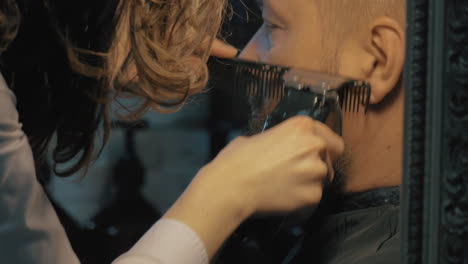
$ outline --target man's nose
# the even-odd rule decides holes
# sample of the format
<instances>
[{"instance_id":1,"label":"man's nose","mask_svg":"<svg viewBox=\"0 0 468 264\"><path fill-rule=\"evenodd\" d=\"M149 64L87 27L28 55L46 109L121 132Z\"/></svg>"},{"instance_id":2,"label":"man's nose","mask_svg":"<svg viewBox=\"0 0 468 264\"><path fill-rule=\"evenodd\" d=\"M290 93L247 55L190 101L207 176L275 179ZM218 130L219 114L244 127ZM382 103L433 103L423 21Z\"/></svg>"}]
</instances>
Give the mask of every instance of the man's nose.
<instances>
[{"instance_id":1,"label":"man's nose","mask_svg":"<svg viewBox=\"0 0 468 264\"><path fill-rule=\"evenodd\" d=\"M241 51L238 57L241 59L245 60L254 61L260 61L258 54L257 45L257 41L254 37Z\"/></svg>"}]
</instances>

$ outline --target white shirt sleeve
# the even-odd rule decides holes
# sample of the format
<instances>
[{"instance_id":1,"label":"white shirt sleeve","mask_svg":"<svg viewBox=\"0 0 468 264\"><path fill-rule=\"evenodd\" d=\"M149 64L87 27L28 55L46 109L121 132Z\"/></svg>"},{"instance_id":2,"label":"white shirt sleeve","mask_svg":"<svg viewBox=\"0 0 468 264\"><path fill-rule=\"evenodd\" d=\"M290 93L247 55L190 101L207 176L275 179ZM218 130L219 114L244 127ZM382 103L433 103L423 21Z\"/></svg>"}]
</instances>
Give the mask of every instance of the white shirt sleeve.
<instances>
[{"instance_id":1,"label":"white shirt sleeve","mask_svg":"<svg viewBox=\"0 0 468 264\"><path fill-rule=\"evenodd\" d=\"M61 264L65 263L74 264L79 262L71 247L66 235L50 202L44 192L41 185L37 182L32 152L26 136L22 130L15 104L15 96L7 87L3 78L0 74L0 263L43 264Z\"/></svg>"},{"instance_id":2,"label":"white shirt sleeve","mask_svg":"<svg viewBox=\"0 0 468 264\"><path fill-rule=\"evenodd\" d=\"M15 96L7 86L0 73L0 263L29 264L75 264L80 262L72 249L65 232L51 204L37 180L32 152L26 136L19 121ZM184 224L174 220L164 219L157 222L137 243L133 248L112 263L117 264L208 264L208 257L203 243L194 231Z\"/></svg>"},{"instance_id":3,"label":"white shirt sleeve","mask_svg":"<svg viewBox=\"0 0 468 264\"><path fill-rule=\"evenodd\" d=\"M152 264L156 263L167 264L206 264L209 262L205 246L195 232L191 230L188 226L178 221L170 219L162 219L155 224L135 245L132 249L115 260L112 264Z\"/></svg>"}]
</instances>

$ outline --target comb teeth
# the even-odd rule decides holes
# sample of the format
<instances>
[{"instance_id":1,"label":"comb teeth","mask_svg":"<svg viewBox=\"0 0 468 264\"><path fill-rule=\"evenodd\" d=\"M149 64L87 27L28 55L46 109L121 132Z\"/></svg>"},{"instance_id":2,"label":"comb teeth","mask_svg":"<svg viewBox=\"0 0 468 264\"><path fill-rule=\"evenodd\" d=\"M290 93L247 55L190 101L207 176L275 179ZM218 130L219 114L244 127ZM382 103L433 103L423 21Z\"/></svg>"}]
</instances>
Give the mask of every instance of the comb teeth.
<instances>
[{"instance_id":1,"label":"comb teeth","mask_svg":"<svg viewBox=\"0 0 468 264\"><path fill-rule=\"evenodd\" d=\"M356 92L354 97L353 95L353 107L352 111L354 112L358 112L359 110L360 102L358 101L360 92L359 91L360 86L357 86L356 88Z\"/></svg>"},{"instance_id":2,"label":"comb teeth","mask_svg":"<svg viewBox=\"0 0 468 264\"><path fill-rule=\"evenodd\" d=\"M348 112L359 112L361 109L361 107L364 107L364 113L367 113L368 108L370 99L370 95L371 91L370 86L367 82L357 81L351 81L339 88L338 93L340 98L340 102L342 110Z\"/></svg>"},{"instance_id":3,"label":"comb teeth","mask_svg":"<svg viewBox=\"0 0 468 264\"><path fill-rule=\"evenodd\" d=\"M288 69L283 67L266 65L254 64L251 65L247 64L238 64L234 65L235 69L234 88L235 93L241 93L241 95L253 97L262 97L266 99L281 99L283 95L284 85L282 78L284 74Z\"/></svg>"},{"instance_id":4,"label":"comb teeth","mask_svg":"<svg viewBox=\"0 0 468 264\"><path fill-rule=\"evenodd\" d=\"M265 99L280 100L284 97L285 85L283 77L290 68L273 65L269 65L251 62L233 60L229 60L226 65L229 69L231 73L234 73L233 91L235 95L254 97L261 97ZM340 87L336 89L339 97L340 106L344 112L360 112L362 106L364 109L364 113L367 113L371 92L371 88L368 82L361 81L348 81Z\"/></svg>"},{"instance_id":5,"label":"comb teeth","mask_svg":"<svg viewBox=\"0 0 468 264\"><path fill-rule=\"evenodd\" d=\"M358 101L360 106L367 106L366 100L365 99L365 95L366 91L365 90L365 86L361 85L359 87L359 92L358 96L359 94ZM364 107L364 112L366 112L367 107Z\"/></svg>"}]
</instances>

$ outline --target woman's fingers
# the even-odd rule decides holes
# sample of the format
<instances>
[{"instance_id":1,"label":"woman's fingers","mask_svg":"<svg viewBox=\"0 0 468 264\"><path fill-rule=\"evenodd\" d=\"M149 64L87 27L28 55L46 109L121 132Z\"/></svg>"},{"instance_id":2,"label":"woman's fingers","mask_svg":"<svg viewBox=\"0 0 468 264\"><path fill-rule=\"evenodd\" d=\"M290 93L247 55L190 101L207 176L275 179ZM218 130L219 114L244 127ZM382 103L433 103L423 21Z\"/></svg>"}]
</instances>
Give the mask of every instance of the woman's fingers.
<instances>
[{"instance_id":1,"label":"woman's fingers","mask_svg":"<svg viewBox=\"0 0 468 264\"><path fill-rule=\"evenodd\" d=\"M319 204L324 185L330 184L333 174L332 162L343 152L343 142L337 135L317 121L305 116L299 116L291 118L261 134L250 137L241 137L233 141L209 164L204 168L203 172L197 176L199 184L207 185L206 189L218 192L220 196L226 195L238 199L243 208L250 214L256 212L277 212L292 211L307 205L314 205Z\"/></svg>"},{"instance_id":2,"label":"woman's fingers","mask_svg":"<svg viewBox=\"0 0 468 264\"><path fill-rule=\"evenodd\" d=\"M237 56L238 50L234 47L218 39L215 39L211 48L210 55L215 57L222 58L233 58Z\"/></svg>"},{"instance_id":3,"label":"woman's fingers","mask_svg":"<svg viewBox=\"0 0 468 264\"><path fill-rule=\"evenodd\" d=\"M327 142L327 153L329 156L330 161L323 160L325 161L334 163L343 153L345 148L344 139L339 136L331 129L326 125L320 122L316 122L314 128L314 133L315 133Z\"/></svg>"}]
</instances>

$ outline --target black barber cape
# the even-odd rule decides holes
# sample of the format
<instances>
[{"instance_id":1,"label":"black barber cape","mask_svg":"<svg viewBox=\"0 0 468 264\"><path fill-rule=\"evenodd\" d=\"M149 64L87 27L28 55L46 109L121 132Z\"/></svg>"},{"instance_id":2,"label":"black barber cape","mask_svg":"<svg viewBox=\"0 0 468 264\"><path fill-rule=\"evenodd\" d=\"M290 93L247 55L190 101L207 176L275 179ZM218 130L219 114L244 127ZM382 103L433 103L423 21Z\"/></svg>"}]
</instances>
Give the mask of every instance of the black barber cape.
<instances>
[{"instance_id":1,"label":"black barber cape","mask_svg":"<svg viewBox=\"0 0 468 264\"><path fill-rule=\"evenodd\" d=\"M400 235L399 212L399 187L391 187L346 196L324 207L333 209L311 222L302 240L297 243L282 263L295 264L378 264L382 263L389 264L400 263Z\"/></svg>"},{"instance_id":2,"label":"black barber cape","mask_svg":"<svg viewBox=\"0 0 468 264\"><path fill-rule=\"evenodd\" d=\"M308 216L306 221L301 221L300 228L294 228L294 224L285 228L284 219L276 220L257 220L244 223L225 244L213 261L214 264L356 264L400 263L399 187L392 187L341 196L335 195L327 195L312 216Z\"/></svg>"}]
</instances>

